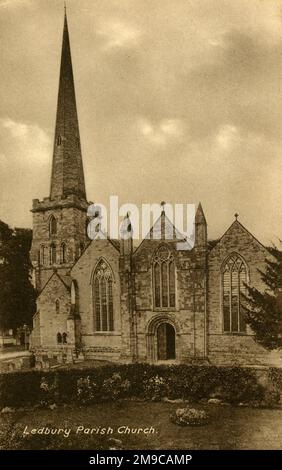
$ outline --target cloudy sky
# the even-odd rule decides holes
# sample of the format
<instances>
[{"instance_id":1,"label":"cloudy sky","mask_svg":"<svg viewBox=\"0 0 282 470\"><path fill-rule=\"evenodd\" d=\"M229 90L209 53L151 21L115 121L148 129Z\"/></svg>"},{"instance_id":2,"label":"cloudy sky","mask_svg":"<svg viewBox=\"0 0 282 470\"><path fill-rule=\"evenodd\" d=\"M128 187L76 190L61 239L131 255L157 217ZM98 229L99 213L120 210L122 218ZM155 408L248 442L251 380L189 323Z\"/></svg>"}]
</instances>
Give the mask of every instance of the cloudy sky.
<instances>
[{"instance_id":1,"label":"cloudy sky","mask_svg":"<svg viewBox=\"0 0 282 470\"><path fill-rule=\"evenodd\" d=\"M119 196L120 203L157 203L163 200L172 203L193 203L201 200L208 222L210 239L220 236L233 221L235 212L240 213L239 220L266 244L282 236L282 1L276 0L67 0L67 8L87 191L89 200L106 204L110 194ZM31 226L31 199L48 197L63 23L63 0L0 0L0 219L17 226Z\"/></svg>"}]
</instances>

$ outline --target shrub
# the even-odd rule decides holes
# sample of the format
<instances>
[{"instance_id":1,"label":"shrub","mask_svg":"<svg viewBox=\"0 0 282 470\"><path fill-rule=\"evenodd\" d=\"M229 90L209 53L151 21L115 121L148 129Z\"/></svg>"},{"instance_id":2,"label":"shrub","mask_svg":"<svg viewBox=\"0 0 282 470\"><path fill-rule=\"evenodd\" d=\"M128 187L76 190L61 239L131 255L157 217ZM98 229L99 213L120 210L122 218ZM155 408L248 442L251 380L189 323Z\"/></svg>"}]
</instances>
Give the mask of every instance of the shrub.
<instances>
[{"instance_id":1,"label":"shrub","mask_svg":"<svg viewBox=\"0 0 282 470\"><path fill-rule=\"evenodd\" d=\"M264 393L264 387L258 383L255 373L251 370L238 367L234 367L230 368L226 368L220 369L220 378L221 384L220 388L221 392L221 397L223 400L234 404L242 402L246 402L259 401L263 399Z\"/></svg>"},{"instance_id":2,"label":"shrub","mask_svg":"<svg viewBox=\"0 0 282 470\"><path fill-rule=\"evenodd\" d=\"M120 374L116 372L116 373L111 374L113 375L109 378L104 380L102 386L103 396L105 400L113 399L114 400L118 399L118 398L126 396L130 388L130 382L127 378L123 380Z\"/></svg>"},{"instance_id":3,"label":"shrub","mask_svg":"<svg viewBox=\"0 0 282 470\"><path fill-rule=\"evenodd\" d=\"M39 403L40 387L41 377L44 375L40 372L34 371L21 371L17 372L13 372L5 374L0 374L0 406L20 407Z\"/></svg>"},{"instance_id":4,"label":"shrub","mask_svg":"<svg viewBox=\"0 0 282 470\"><path fill-rule=\"evenodd\" d=\"M156 375L144 381L144 397L147 399L154 401L160 401L166 394L167 389L165 380L162 376Z\"/></svg>"},{"instance_id":5,"label":"shrub","mask_svg":"<svg viewBox=\"0 0 282 470\"><path fill-rule=\"evenodd\" d=\"M193 408L189 408L187 407L185 408L178 408L170 417L172 422L176 424L184 426L184 425L188 425L197 426L207 424L208 420L208 416L206 412L203 410L198 410Z\"/></svg>"},{"instance_id":6,"label":"shrub","mask_svg":"<svg viewBox=\"0 0 282 470\"><path fill-rule=\"evenodd\" d=\"M262 385L258 382L255 370L237 367L228 367L177 365L126 364L120 365L113 364L95 368L71 369L58 369L54 371L23 371L0 374L0 409L7 406L15 408L39 404L49 405L53 403L75 403L84 404L129 397L138 397L150 400L160 400L164 397L175 399L194 400L207 399L212 396L235 404L242 402L262 402L267 390L282 390L278 383L282 376L274 370L269 371L272 381Z\"/></svg>"},{"instance_id":7,"label":"shrub","mask_svg":"<svg viewBox=\"0 0 282 470\"><path fill-rule=\"evenodd\" d=\"M47 406L58 402L59 397L58 384L58 378L56 374L54 377L41 377L40 386L40 405L45 406Z\"/></svg>"},{"instance_id":8,"label":"shrub","mask_svg":"<svg viewBox=\"0 0 282 470\"><path fill-rule=\"evenodd\" d=\"M85 378L82 377L77 380L77 394L78 402L80 402L83 404L88 404L94 402L97 397L97 384L88 376Z\"/></svg>"},{"instance_id":9,"label":"shrub","mask_svg":"<svg viewBox=\"0 0 282 470\"><path fill-rule=\"evenodd\" d=\"M265 389L264 392L264 396L262 401L260 404L260 405L268 408L272 408L277 406L279 404L280 400L280 393L278 390L274 389Z\"/></svg>"},{"instance_id":10,"label":"shrub","mask_svg":"<svg viewBox=\"0 0 282 470\"><path fill-rule=\"evenodd\" d=\"M203 368L199 367L193 367L190 371L186 371L183 375L183 398L191 398L197 400L209 397L209 396L219 383L219 378L218 369L215 367L207 367Z\"/></svg>"},{"instance_id":11,"label":"shrub","mask_svg":"<svg viewBox=\"0 0 282 470\"><path fill-rule=\"evenodd\" d=\"M282 392L282 369L274 368L270 368L268 372L268 379L273 386L274 387Z\"/></svg>"}]
</instances>

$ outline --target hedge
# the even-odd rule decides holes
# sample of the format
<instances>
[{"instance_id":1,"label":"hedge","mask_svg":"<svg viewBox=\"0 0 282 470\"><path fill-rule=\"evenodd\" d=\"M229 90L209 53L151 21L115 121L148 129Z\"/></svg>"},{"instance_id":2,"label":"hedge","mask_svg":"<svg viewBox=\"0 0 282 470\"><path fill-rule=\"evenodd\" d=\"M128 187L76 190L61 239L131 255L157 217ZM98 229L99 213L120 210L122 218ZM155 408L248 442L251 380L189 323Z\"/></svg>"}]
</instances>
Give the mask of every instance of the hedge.
<instances>
[{"instance_id":1,"label":"hedge","mask_svg":"<svg viewBox=\"0 0 282 470\"><path fill-rule=\"evenodd\" d=\"M218 398L230 403L249 402L261 402L265 399L271 395L271 401L279 401L280 396L277 384L282 382L282 371L278 369L271 369L269 373L270 380L275 379L270 394L266 386L258 382L257 376L254 370L240 367L195 366L183 365L153 365L140 364L116 365L106 365L98 368L84 369L58 369L54 371L26 371L14 372L0 375L0 407L19 407L52 404L79 404L96 403L123 398L138 398L150 400L160 400L165 397L170 399L199 400L211 397Z\"/></svg>"}]
</instances>

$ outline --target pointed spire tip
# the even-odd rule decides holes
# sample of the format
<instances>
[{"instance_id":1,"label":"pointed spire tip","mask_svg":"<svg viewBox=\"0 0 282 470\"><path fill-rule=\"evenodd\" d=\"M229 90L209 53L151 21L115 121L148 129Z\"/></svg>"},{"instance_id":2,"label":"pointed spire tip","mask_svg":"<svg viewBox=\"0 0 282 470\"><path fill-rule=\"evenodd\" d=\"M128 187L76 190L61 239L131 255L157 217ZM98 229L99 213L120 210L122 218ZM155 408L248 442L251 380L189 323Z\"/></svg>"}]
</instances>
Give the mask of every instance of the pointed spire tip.
<instances>
[{"instance_id":1,"label":"pointed spire tip","mask_svg":"<svg viewBox=\"0 0 282 470\"><path fill-rule=\"evenodd\" d=\"M165 210L166 202L165 201L161 201L160 205L162 209L161 214L164 215L165 215Z\"/></svg>"},{"instance_id":2,"label":"pointed spire tip","mask_svg":"<svg viewBox=\"0 0 282 470\"><path fill-rule=\"evenodd\" d=\"M205 215L203 209L201 202L199 202L196 212L195 217L197 222L201 222L206 223Z\"/></svg>"},{"instance_id":3,"label":"pointed spire tip","mask_svg":"<svg viewBox=\"0 0 282 470\"><path fill-rule=\"evenodd\" d=\"M57 105L57 112L54 142L50 195L51 199L58 197L67 196L73 193L85 201L86 196L83 167L80 143L79 129L76 102L70 44L66 11L66 3L64 3L65 13L63 31L59 85L59 89Z\"/></svg>"}]
</instances>

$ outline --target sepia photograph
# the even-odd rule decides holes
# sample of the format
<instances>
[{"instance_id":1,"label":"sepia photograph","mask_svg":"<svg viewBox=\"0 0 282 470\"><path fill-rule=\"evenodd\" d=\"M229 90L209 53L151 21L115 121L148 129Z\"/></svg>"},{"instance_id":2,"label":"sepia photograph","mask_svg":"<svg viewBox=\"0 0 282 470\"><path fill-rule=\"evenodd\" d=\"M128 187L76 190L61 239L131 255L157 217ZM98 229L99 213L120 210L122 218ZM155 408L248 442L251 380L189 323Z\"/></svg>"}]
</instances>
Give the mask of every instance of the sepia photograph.
<instances>
[{"instance_id":1,"label":"sepia photograph","mask_svg":"<svg viewBox=\"0 0 282 470\"><path fill-rule=\"evenodd\" d=\"M8 451L88 451L90 465L111 465L116 468L132 464L193 464L199 451L232 451L234 458L242 451L282 451L282 7L282 0L17 0L0 0L0 458Z\"/></svg>"}]
</instances>

